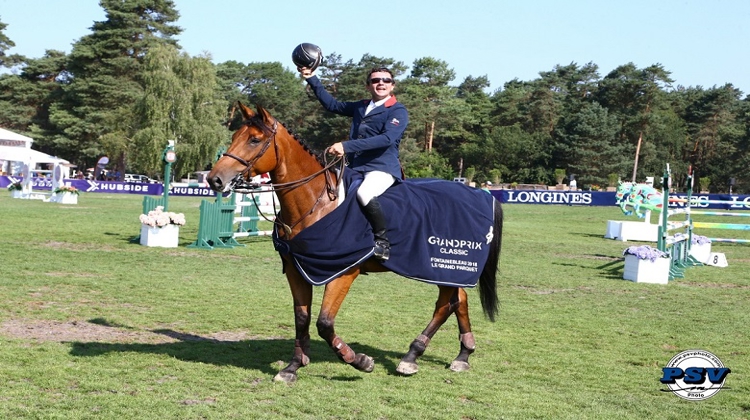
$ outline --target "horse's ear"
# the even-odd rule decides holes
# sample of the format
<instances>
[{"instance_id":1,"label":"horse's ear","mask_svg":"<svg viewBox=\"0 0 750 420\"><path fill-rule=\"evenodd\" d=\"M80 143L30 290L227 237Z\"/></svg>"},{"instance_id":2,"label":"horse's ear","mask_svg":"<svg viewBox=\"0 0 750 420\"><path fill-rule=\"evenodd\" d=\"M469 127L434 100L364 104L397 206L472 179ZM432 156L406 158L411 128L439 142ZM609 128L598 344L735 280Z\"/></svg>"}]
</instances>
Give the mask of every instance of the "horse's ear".
<instances>
[{"instance_id":1,"label":"horse's ear","mask_svg":"<svg viewBox=\"0 0 750 420\"><path fill-rule=\"evenodd\" d=\"M255 112L250 108L244 105L242 102L238 101L237 104L240 109L244 119L247 120L252 118L255 114Z\"/></svg>"},{"instance_id":2,"label":"horse's ear","mask_svg":"<svg viewBox=\"0 0 750 420\"><path fill-rule=\"evenodd\" d=\"M266 126L272 126L274 119L266 109L259 105L256 106L259 115L261 116Z\"/></svg>"}]
</instances>

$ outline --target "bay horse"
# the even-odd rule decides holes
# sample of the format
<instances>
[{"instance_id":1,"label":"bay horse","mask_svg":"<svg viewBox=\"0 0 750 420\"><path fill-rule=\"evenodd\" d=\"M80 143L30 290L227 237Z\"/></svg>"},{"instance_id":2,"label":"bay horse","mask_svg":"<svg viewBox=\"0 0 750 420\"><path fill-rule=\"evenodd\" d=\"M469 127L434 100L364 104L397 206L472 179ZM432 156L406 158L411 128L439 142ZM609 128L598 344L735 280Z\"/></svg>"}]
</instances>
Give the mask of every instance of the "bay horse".
<instances>
[{"instance_id":1,"label":"bay horse","mask_svg":"<svg viewBox=\"0 0 750 420\"><path fill-rule=\"evenodd\" d=\"M243 118L242 126L234 132L229 148L214 165L207 178L212 189L218 192L241 188L249 179L260 174L268 173L280 204L280 210L274 223L275 235L289 240L336 209L339 174L333 166L314 154L296 135L292 134L266 110L258 105L257 112L238 102ZM410 376L418 371L417 359L423 354L431 339L452 313L458 321L460 352L450 365L450 369L457 372L469 370L469 357L475 350L475 341L471 328L467 295L463 288L438 284L439 291L432 318L428 325L411 343L408 351L397 366L397 373ZM362 372L371 372L374 367L374 358L362 353L355 353L345 341L335 333L334 321L355 278L363 273L388 271L379 260L371 257L351 267L325 285L320 312L316 323L317 331L341 360ZM274 381L293 382L297 380L299 368L306 366L310 361L310 329L313 292L313 285L304 278L290 256L280 252L283 269L291 291L294 308L295 342L291 361L274 377ZM494 236L488 235L489 253L478 280L480 300L486 317L494 321L498 308L496 277L502 234L502 212L499 201L493 200L490 231ZM331 243L340 238L330 238Z\"/></svg>"}]
</instances>

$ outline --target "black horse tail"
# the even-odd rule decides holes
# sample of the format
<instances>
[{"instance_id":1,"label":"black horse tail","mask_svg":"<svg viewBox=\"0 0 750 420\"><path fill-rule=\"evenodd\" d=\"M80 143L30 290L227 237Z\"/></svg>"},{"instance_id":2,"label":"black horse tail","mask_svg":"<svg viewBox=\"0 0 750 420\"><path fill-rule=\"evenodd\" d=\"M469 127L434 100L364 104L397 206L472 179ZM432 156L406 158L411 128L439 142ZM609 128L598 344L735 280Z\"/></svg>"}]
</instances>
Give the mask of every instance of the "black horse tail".
<instances>
[{"instance_id":1,"label":"black horse tail","mask_svg":"<svg viewBox=\"0 0 750 420\"><path fill-rule=\"evenodd\" d=\"M497 273L502 241L503 215L502 207L500 201L494 200L494 212L493 237L490 243L489 254L483 270L479 279L479 295L484 314L490 321L494 322L499 309L499 305L497 289Z\"/></svg>"}]
</instances>

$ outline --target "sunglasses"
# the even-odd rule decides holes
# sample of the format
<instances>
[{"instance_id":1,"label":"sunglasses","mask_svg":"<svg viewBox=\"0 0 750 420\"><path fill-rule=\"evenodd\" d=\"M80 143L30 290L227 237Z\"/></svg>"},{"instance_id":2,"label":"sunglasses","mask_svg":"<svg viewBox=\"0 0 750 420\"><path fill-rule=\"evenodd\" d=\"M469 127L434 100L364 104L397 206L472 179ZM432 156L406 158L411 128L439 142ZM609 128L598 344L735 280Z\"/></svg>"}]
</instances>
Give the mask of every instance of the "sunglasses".
<instances>
[{"instance_id":1,"label":"sunglasses","mask_svg":"<svg viewBox=\"0 0 750 420\"><path fill-rule=\"evenodd\" d=\"M386 83L384 84L389 84L393 82L393 79L391 78L371 78L369 81L370 84L377 84L381 82Z\"/></svg>"}]
</instances>

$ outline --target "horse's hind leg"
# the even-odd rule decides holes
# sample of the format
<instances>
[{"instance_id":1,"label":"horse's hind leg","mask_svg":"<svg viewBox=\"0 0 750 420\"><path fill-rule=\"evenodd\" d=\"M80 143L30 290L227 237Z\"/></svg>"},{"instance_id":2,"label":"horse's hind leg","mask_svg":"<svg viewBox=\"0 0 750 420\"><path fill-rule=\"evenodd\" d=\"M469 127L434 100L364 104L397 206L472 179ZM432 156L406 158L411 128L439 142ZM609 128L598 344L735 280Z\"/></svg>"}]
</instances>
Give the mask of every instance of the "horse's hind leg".
<instances>
[{"instance_id":1,"label":"horse's hind leg","mask_svg":"<svg viewBox=\"0 0 750 420\"><path fill-rule=\"evenodd\" d=\"M465 327L470 335L470 326L468 322L468 307L466 303L466 294L462 289L444 286L439 286L439 293L432 319L428 325L423 331L411 344L408 352L402 359L397 368L397 372L406 375L410 375L415 374L418 370L417 360L424 352L433 336L446 321L450 315L460 309L462 304L464 306L465 322L461 322L461 318L459 315L459 327L463 335ZM464 358L468 367L468 353Z\"/></svg>"},{"instance_id":2,"label":"horse's hind leg","mask_svg":"<svg viewBox=\"0 0 750 420\"><path fill-rule=\"evenodd\" d=\"M469 370L470 366L468 361L469 357L475 350L475 342L470 323L468 305L468 297L464 289L459 289L459 303L455 313L458 321L459 332L460 350L459 354L452 362L450 366L450 370L457 372Z\"/></svg>"},{"instance_id":3,"label":"horse's hind leg","mask_svg":"<svg viewBox=\"0 0 750 420\"><path fill-rule=\"evenodd\" d=\"M334 325L337 314L354 280L359 275L360 269L356 267L333 281L326 285L320 312L316 325L319 334L329 345L339 359L352 366L358 370L366 372L371 372L374 367L374 362L373 358L362 353L355 353L335 332Z\"/></svg>"},{"instance_id":4,"label":"horse's hind leg","mask_svg":"<svg viewBox=\"0 0 750 420\"><path fill-rule=\"evenodd\" d=\"M312 285L306 282L291 263L285 263L285 271L292 294L294 306L295 330L295 345L292 359L289 364L274 377L274 381L281 381L289 383L296 381L297 377L297 370L309 363L309 347L310 341L309 328L311 319L312 289Z\"/></svg>"}]
</instances>

